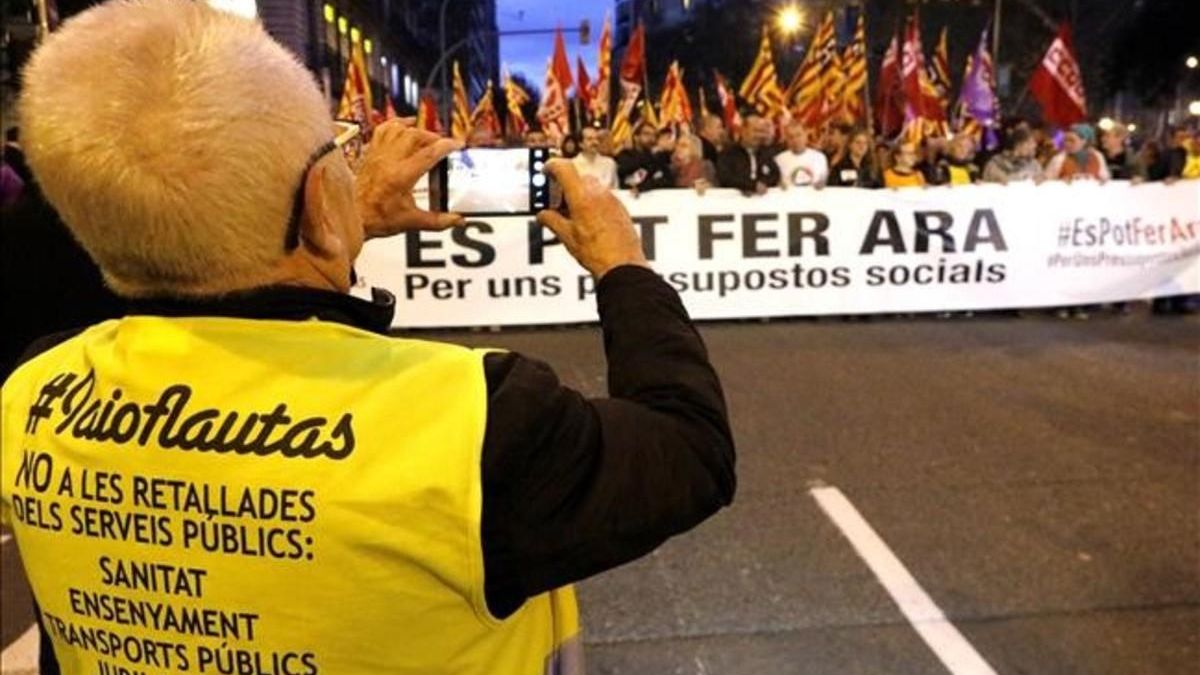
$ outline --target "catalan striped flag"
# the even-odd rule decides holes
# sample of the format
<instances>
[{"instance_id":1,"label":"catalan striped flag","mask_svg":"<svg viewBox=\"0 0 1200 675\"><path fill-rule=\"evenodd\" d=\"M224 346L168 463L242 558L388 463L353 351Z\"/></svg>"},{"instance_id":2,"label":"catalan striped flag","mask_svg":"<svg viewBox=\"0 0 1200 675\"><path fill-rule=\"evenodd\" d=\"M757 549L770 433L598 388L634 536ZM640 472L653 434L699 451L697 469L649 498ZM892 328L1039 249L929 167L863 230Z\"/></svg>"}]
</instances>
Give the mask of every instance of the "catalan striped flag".
<instances>
[{"instance_id":1,"label":"catalan striped flag","mask_svg":"<svg viewBox=\"0 0 1200 675\"><path fill-rule=\"evenodd\" d=\"M785 96L789 108L794 116L812 126L819 125L825 107L823 61L826 55L826 50L835 46L836 42L832 11L825 16L814 35L804 60L790 83Z\"/></svg>"},{"instance_id":2,"label":"catalan striped flag","mask_svg":"<svg viewBox=\"0 0 1200 675\"><path fill-rule=\"evenodd\" d=\"M591 99L591 114L594 120L607 120L609 116L610 102L612 43L611 18L606 15L603 30L599 41L598 68L598 73Z\"/></svg>"},{"instance_id":3,"label":"catalan striped flag","mask_svg":"<svg viewBox=\"0 0 1200 675\"><path fill-rule=\"evenodd\" d=\"M693 116L692 107L683 80L683 69L679 67L678 62L674 61L670 66L664 82L660 98L660 120L663 125L691 125Z\"/></svg>"},{"instance_id":4,"label":"catalan striped flag","mask_svg":"<svg viewBox=\"0 0 1200 675\"><path fill-rule=\"evenodd\" d=\"M529 95L506 71L504 84L507 113L507 125L509 134L518 137L522 136L528 128L528 124L524 117L522 107L531 100Z\"/></svg>"},{"instance_id":5,"label":"catalan striped flag","mask_svg":"<svg viewBox=\"0 0 1200 675\"><path fill-rule=\"evenodd\" d=\"M952 88L948 62L948 29L943 26L939 40L929 67L929 91L927 95L931 100L928 104L935 112L935 127L943 135L949 136L949 131L947 123L950 93Z\"/></svg>"},{"instance_id":6,"label":"catalan striped flag","mask_svg":"<svg viewBox=\"0 0 1200 675\"><path fill-rule=\"evenodd\" d=\"M471 117L472 128L485 129L496 137L501 136L501 130L499 120L494 103L494 91L493 82L489 80L484 94L477 103Z\"/></svg>"},{"instance_id":7,"label":"catalan striped flag","mask_svg":"<svg viewBox=\"0 0 1200 675\"><path fill-rule=\"evenodd\" d=\"M768 29L764 26L758 54L750 71L743 81L738 93L742 98L754 105L763 114L773 117L785 110L784 97L778 83L771 50Z\"/></svg>"},{"instance_id":8,"label":"catalan striped flag","mask_svg":"<svg viewBox=\"0 0 1200 675\"><path fill-rule=\"evenodd\" d=\"M832 30L833 20L833 15L831 11L826 16L831 28L826 42L821 45L822 52L820 56L822 99L820 114L814 126L823 127L838 116L841 110L845 83L845 77L841 56L837 43L836 31Z\"/></svg>"},{"instance_id":9,"label":"catalan striped flag","mask_svg":"<svg viewBox=\"0 0 1200 675\"><path fill-rule=\"evenodd\" d=\"M847 46L843 55L842 64L846 77L843 90L841 113L843 120L855 124L865 123L867 116L867 94L868 68L866 46L864 12L860 12L857 18L855 34L852 43Z\"/></svg>"},{"instance_id":10,"label":"catalan striped flag","mask_svg":"<svg viewBox=\"0 0 1200 675\"><path fill-rule=\"evenodd\" d=\"M458 140L465 140L470 132L470 111L467 92L462 78L458 60L453 63L453 104L451 118L451 136Z\"/></svg>"},{"instance_id":11,"label":"catalan striped flag","mask_svg":"<svg viewBox=\"0 0 1200 675\"><path fill-rule=\"evenodd\" d=\"M346 80L337 115L338 119L353 120L359 123L363 129L369 131L372 121L369 113L373 110L372 93L365 64L365 59L361 43L355 42L352 47L350 60L347 69Z\"/></svg>"}]
</instances>

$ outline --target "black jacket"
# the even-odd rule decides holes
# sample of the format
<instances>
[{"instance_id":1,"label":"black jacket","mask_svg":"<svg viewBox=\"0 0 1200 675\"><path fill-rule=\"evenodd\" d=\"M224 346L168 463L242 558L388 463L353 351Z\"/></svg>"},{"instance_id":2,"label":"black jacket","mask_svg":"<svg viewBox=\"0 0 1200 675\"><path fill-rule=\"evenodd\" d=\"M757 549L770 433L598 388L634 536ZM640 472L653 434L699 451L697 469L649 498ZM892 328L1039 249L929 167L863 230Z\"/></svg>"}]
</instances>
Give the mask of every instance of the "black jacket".
<instances>
[{"instance_id":1,"label":"black jacket","mask_svg":"<svg viewBox=\"0 0 1200 675\"><path fill-rule=\"evenodd\" d=\"M881 177L868 159L864 158L860 165L855 165L847 153L839 162L831 166L827 185L834 187L845 187L878 188L882 187Z\"/></svg>"},{"instance_id":2,"label":"black jacket","mask_svg":"<svg viewBox=\"0 0 1200 675\"><path fill-rule=\"evenodd\" d=\"M635 188L641 192L656 189L675 187L670 155L664 152L654 152L629 148L619 153L616 158L619 187L623 189Z\"/></svg>"},{"instance_id":3,"label":"black jacket","mask_svg":"<svg viewBox=\"0 0 1200 675\"><path fill-rule=\"evenodd\" d=\"M676 292L652 271L631 265L610 271L597 285L597 301L608 365L609 398L589 399L562 385L549 365L516 353L489 353L483 360L488 393L488 412L481 466L483 496L482 535L486 602L497 617L510 616L528 598L629 562L653 550L669 537L688 530L731 502L736 487L734 445L719 380ZM336 293L294 288L269 288L208 301L164 301L135 303L131 313L171 316L217 316L300 321L314 317L387 333L394 309L391 294L377 293L375 303ZM79 333L75 330L40 340L26 353L25 360ZM52 655L49 642L43 637L43 656ZM43 666L44 675L58 670Z\"/></svg>"},{"instance_id":4,"label":"black jacket","mask_svg":"<svg viewBox=\"0 0 1200 675\"><path fill-rule=\"evenodd\" d=\"M746 193L754 192L756 183L760 182L769 187L779 186L780 177L778 168L775 164L771 150L761 149L754 153L754 172L752 173L751 152L739 145L725 149L718 157L717 170L718 183L722 187L738 189Z\"/></svg>"}]
</instances>

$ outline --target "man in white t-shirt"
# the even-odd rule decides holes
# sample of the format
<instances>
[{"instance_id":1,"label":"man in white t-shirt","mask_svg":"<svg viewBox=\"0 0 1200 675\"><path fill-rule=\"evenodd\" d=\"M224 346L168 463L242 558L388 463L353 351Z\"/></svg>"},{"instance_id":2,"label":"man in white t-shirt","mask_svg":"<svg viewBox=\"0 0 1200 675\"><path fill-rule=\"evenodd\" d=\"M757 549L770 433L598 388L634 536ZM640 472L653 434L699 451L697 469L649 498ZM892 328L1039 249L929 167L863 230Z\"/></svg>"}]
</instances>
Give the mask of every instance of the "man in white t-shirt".
<instances>
[{"instance_id":1,"label":"man in white t-shirt","mask_svg":"<svg viewBox=\"0 0 1200 675\"><path fill-rule=\"evenodd\" d=\"M775 160L780 172L780 186L785 189L800 186L824 187L828 177L829 168L826 156L821 152L808 147L809 137L808 129L799 121L792 121L787 125L785 132L788 149L776 155Z\"/></svg>"},{"instance_id":2,"label":"man in white t-shirt","mask_svg":"<svg viewBox=\"0 0 1200 675\"><path fill-rule=\"evenodd\" d=\"M598 129L591 127L585 127L582 132L580 147L580 153L571 160L581 176L592 176L602 185L609 188L614 188L618 187L617 176L617 166L613 158L599 154L600 138L600 133Z\"/></svg>"}]
</instances>

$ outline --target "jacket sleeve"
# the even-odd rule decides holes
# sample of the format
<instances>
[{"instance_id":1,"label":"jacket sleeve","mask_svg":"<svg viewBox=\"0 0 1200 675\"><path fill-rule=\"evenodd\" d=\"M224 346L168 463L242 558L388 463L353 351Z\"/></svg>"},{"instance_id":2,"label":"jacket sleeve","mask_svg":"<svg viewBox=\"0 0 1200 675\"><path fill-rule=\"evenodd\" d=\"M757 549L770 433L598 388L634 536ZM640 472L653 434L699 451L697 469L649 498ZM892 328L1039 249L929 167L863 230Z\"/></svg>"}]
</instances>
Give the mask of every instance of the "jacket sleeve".
<instances>
[{"instance_id":1,"label":"jacket sleeve","mask_svg":"<svg viewBox=\"0 0 1200 675\"><path fill-rule=\"evenodd\" d=\"M751 192L755 189L754 183L748 174L748 168L743 160L743 155L734 151L725 151L718 156L717 171L718 181L722 187L733 188L746 192Z\"/></svg>"},{"instance_id":2,"label":"jacket sleeve","mask_svg":"<svg viewBox=\"0 0 1200 675\"><path fill-rule=\"evenodd\" d=\"M731 502L735 489L734 448L720 382L677 294L651 270L629 266L610 271L598 284L597 295L608 365L609 397L590 399L562 385L547 364L513 353L487 355L484 365L490 396L483 454L483 488L482 539L487 606L498 618L510 615L527 598L604 571L644 555L671 536L686 531Z\"/></svg>"}]
</instances>

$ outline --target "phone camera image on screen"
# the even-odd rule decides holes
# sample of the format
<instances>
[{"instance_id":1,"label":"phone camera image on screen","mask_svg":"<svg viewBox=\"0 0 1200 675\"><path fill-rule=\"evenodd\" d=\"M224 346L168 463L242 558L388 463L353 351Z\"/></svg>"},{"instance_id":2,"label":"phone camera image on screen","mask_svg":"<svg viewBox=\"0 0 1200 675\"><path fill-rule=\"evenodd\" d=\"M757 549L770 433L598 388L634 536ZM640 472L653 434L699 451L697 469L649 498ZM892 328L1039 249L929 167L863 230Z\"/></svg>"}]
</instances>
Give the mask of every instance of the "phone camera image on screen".
<instances>
[{"instance_id":1,"label":"phone camera image on screen","mask_svg":"<svg viewBox=\"0 0 1200 675\"><path fill-rule=\"evenodd\" d=\"M450 154L441 166L435 179L435 190L442 210L467 215L518 215L534 213L550 206L550 181L545 172L545 166L550 157L549 149L540 148L467 148Z\"/></svg>"}]
</instances>

